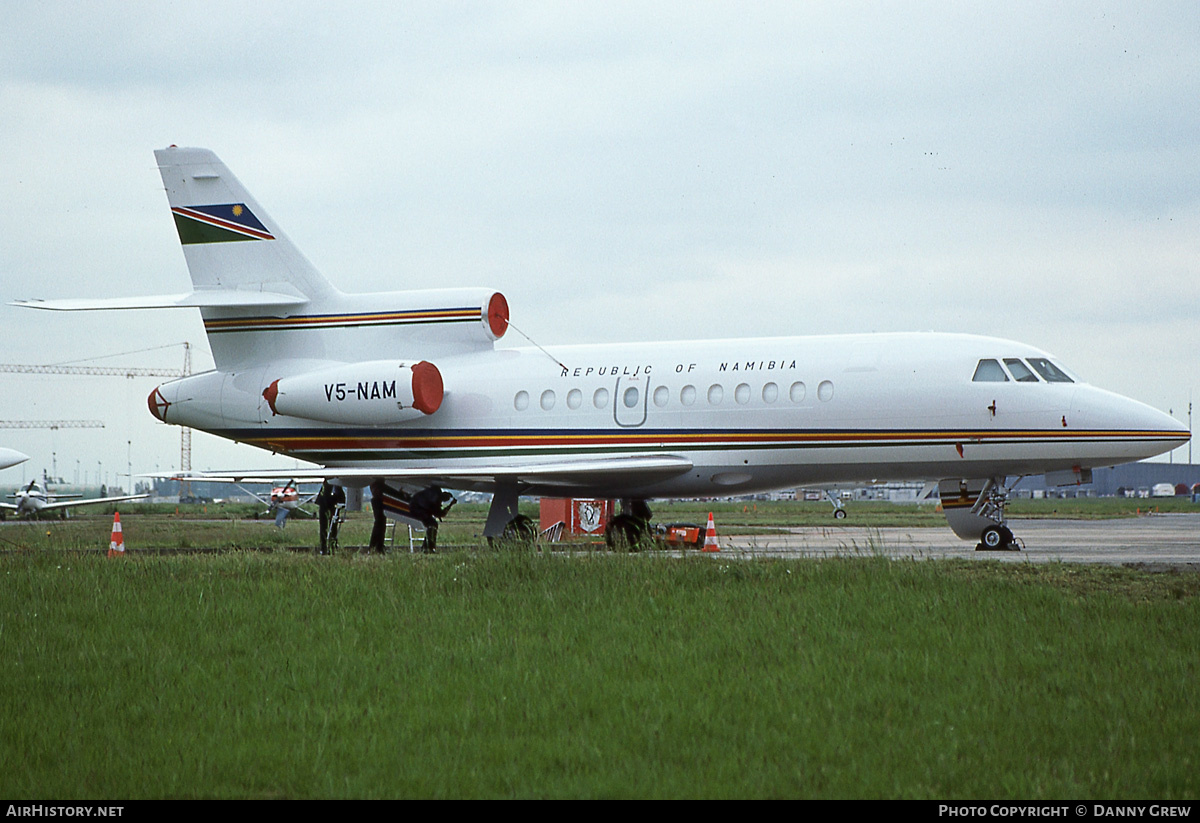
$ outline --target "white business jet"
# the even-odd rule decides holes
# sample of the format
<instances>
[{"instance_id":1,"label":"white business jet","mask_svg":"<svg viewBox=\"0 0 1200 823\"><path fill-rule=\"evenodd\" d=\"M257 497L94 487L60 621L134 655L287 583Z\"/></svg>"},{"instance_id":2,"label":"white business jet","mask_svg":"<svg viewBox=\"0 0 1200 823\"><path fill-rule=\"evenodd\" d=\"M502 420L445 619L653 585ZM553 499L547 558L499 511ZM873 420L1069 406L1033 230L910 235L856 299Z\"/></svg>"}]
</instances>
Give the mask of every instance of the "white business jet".
<instances>
[{"instance_id":1,"label":"white business jet","mask_svg":"<svg viewBox=\"0 0 1200 823\"><path fill-rule=\"evenodd\" d=\"M310 476L353 487L383 480L411 491L436 486L493 492L484 534L493 538L523 524L517 510L518 494L621 498L625 508L608 530L634 540L647 528L648 499L723 496L785 488L856 482L921 480L937 483L949 524L959 536L991 549L1015 545L1003 513L1010 478L1043 473L1052 484L1088 482L1092 469L1146 458L1184 445L1191 435L1181 423L1149 406L1086 384L1054 356L1019 342L961 334L875 334L572 346L496 348L509 326L509 308L503 295L483 288L344 294L320 275L214 153L205 149L171 147L155 153L193 285L190 293L142 298L24 301L22 305L62 310L194 307L200 310L217 368L159 386L147 400L155 418L315 463ZM245 473L245 477L293 477L293 471Z\"/></svg>"}]
</instances>

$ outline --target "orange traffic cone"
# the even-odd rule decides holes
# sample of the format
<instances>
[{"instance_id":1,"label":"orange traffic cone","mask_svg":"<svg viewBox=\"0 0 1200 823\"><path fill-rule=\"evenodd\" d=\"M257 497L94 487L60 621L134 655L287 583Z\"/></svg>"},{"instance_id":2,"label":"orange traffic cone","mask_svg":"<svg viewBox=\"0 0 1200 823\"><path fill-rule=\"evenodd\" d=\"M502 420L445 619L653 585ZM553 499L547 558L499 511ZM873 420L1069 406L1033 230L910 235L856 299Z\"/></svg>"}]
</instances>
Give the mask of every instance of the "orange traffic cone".
<instances>
[{"instance_id":1,"label":"orange traffic cone","mask_svg":"<svg viewBox=\"0 0 1200 823\"><path fill-rule=\"evenodd\" d=\"M120 521L119 512L115 512L111 535L108 557L124 556L125 551L123 539L122 529Z\"/></svg>"},{"instance_id":2,"label":"orange traffic cone","mask_svg":"<svg viewBox=\"0 0 1200 823\"><path fill-rule=\"evenodd\" d=\"M702 548L702 552L719 552L719 548L716 537L713 515L710 511L706 528L704 544Z\"/></svg>"}]
</instances>

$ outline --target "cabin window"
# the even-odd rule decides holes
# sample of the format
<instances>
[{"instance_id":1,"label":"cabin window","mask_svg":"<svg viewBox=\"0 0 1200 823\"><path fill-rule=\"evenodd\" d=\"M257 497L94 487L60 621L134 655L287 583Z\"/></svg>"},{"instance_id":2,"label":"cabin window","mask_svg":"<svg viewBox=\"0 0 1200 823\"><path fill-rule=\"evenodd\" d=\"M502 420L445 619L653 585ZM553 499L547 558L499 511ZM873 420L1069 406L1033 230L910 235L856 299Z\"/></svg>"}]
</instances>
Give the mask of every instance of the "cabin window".
<instances>
[{"instance_id":1,"label":"cabin window","mask_svg":"<svg viewBox=\"0 0 1200 823\"><path fill-rule=\"evenodd\" d=\"M631 409L637 406L639 398L639 390L635 387L628 387L623 394L623 403L625 407Z\"/></svg>"},{"instance_id":2,"label":"cabin window","mask_svg":"<svg viewBox=\"0 0 1200 823\"><path fill-rule=\"evenodd\" d=\"M789 397L792 402L798 404L804 401L806 394L806 385L802 382L794 382L789 389Z\"/></svg>"},{"instance_id":3,"label":"cabin window","mask_svg":"<svg viewBox=\"0 0 1200 823\"><path fill-rule=\"evenodd\" d=\"M710 405L720 405L723 399L723 387L718 384L714 384L708 389L707 398Z\"/></svg>"},{"instance_id":4,"label":"cabin window","mask_svg":"<svg viewBox=\"0 0 1200 823\"><path fill-rule=\"evenodd\" d=\"M735 393L734 397L736 402L741 405L747 404L751 398L751 390L748 384L743 383L738 385L735 389Z\"/></svg>"},{"instance_id":5,"label":"cabin window","mask_svg":"<svg viewBox=\"0 0 1200 823\"><path fill-rule=\"evenodd\" d=\"M772 404L777 401L779 394L778 386L774 382L770 382L765 384L762 391L762 398L765 403Z\"/></svg>"},{"instance_id":6,"label":"cabin window","mask_svg":"<svg viewBox=\"0 0 1200 823\"><path fill-rule=\"evenodd\" d=\"M527 409L529 404L529 396L528 392L522 390L515 395L514 402L514 408L518 411L523 411Z\"/></svg>"},{"instance_id":7,"label":"cabin window","mask_svg":"<svg viewBox=\"0 0 1200 823\"><path fill-rule=\"evenodd\" d=\"M570 409L575 410L580 409L582 402L582 392L578 389L572 389L568 394L566 399L567 405Z\"/></svg>"},{"instance_id":8,"label":"cabin window","mask_svg":"<svg viewBox=\"0 0 1200 823\"><path fill-rule=\"evenodd\" d=\"M695 387L691 385L685 385L682 389L680 395L680 403L685 406L690 406L695 403L697 396L697 391Z\"/></svg>"},{"instance_id":9,"label":"cabin window","mask_svg":"<svg viewBox=\"0 0 1200 823\"><path fill-rule=\"evenodd\" d=\"M600 388L595 391L593 398L594 406L598 409L603 409L607 407L609 396L609 391L605 388Z\"/></svg>"},{"instance_id":10,"label":"cabin window","mask_svg":"<svg viewBox=\"0 0 1200 823\"><path fill-rule=\"evenodd\" d=\"M981 359L978 364L973 377L973 382L1008 382L1009 378L997 360L991 359Z\"/></svg>"},{"instance_id":11,"label":"cabin window","mask_svg":"<svg viewBox=\"0 0 1200 823\"><path fill-rule=\"evenodd\" d=\"M654 402L657 407L665 407L669 400L669 389L664 386L659 386L654 390L653 397Z\"/></svg>"},{"instance_id":12,"label":"cabin window","mask_svg":"<svg viewBox=\"0 0 1200 823\"><path fill-rule=\"evenodd\" d=\"M556 401L556 396L553 390L545 390L540 397L540 402L541 408L545 411L549 411L553 409Z\"/></svg>"},{"instance_id":13,"label":"cabin window","mask_svg":"<svg viewBox=\"0 0 1200 823\"><path fill-rule=\"evenodd\" d=\"M834 391L833 383L829 381L822 381L818 387L818 396L819 400L826 402L832 399Z\"/></svg>"},{"instance_id":14,"label":"cabin window","mask_svg":"<svg viewBox=\"0 0 1200 823\"><path fill-rule=\"evenodd\" d=\"M1074 381L1064 372L1052 363L1047 358L1029 358L1029 362L1033 367L1042 377L1047 382L1058 382L1073 383Z\"/></svg>"},{"instance_id":15,"label":"cabin window","mask_svg":"<svg viewBox=\"0 0 1200 823\"><path fill-rule=\"evenodd\" d=\"M1014 379L1018 382L1039 382L1037 377L1022 360L1015 358L1005 358L1004 362Z\"/></svg>"}]
</instances>

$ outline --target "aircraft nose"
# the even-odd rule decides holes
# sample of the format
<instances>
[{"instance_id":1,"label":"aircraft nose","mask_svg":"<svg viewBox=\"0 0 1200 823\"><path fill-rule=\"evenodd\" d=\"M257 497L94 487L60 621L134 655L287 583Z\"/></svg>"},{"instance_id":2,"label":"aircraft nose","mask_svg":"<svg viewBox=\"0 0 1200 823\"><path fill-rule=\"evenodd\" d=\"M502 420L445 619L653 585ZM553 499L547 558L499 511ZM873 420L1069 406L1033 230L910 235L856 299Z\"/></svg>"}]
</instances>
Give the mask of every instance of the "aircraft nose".
<instances>
[{"instance_id":1,"label":"aircraft nose","mask_svg":"<svg viewBox=\"0 0 1200 823\"><path fill-rule=\"evenodd\" d=\"M1075 397L1081 423L1098 435L1122 441L1130 447L1121 456L1129 460L1140 460L1166 453L1187 444L1191 438L1189 430L1172 416L1136 400L1092 387L1087 387Z\"/></svg>"}]
</instances>

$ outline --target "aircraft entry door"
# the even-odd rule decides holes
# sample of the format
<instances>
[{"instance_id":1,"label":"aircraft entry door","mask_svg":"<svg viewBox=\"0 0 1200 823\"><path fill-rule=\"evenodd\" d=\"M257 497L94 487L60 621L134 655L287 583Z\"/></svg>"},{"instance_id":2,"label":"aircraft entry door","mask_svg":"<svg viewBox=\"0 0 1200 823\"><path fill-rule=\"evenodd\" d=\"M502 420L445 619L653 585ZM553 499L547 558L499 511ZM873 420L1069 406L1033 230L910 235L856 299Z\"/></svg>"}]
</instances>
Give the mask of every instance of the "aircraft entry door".
<instances>
[{"instance_id":1,"label":"aircraft entry door","mask_svg":"<svg viewBox=\"0 0 1200 823\"><path fill-rule=\"evenodd\" d=\"M614 393L614 419L619 427L639 427L646 421L648 404L648 379L644 374L631 377L618 377Z\"/></svg>"}]
</instances>

